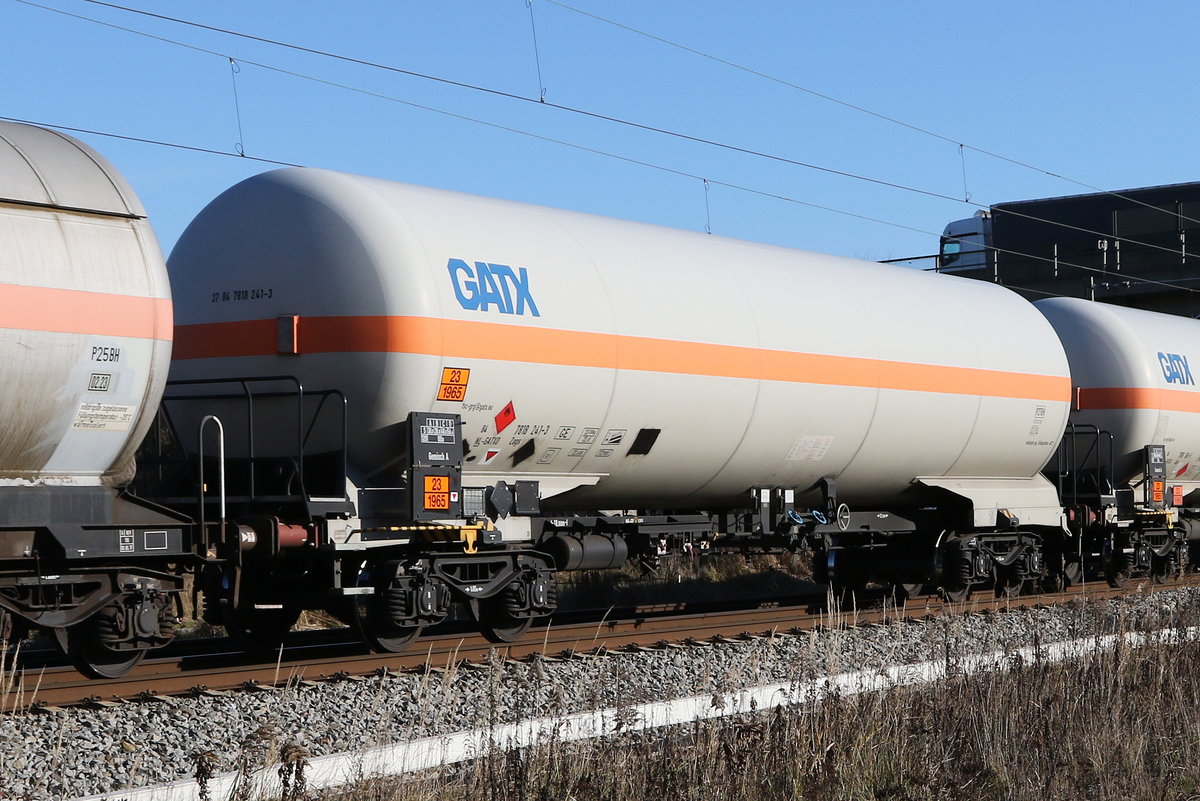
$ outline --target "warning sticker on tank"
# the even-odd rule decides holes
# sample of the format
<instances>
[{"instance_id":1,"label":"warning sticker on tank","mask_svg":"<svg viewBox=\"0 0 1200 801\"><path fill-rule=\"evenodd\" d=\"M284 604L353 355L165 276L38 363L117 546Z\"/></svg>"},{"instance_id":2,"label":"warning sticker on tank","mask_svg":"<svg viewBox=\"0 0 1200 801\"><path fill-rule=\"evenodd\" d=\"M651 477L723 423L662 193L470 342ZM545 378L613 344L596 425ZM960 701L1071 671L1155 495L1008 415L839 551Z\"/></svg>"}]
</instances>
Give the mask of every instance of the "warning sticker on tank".
<instances>
[{"instance_id":1,"label":"warning sticker on tank","mask_svg":"<svg viewBox=\"0 0 1200 801\"><path fill-rule=\"evenodd\" d=\"M462 401L465 397L471 369L463 368L443 368L441 380L436 400L441 401Z\"/></svg>"},{"instance_id":2,"label":"warning sticker on tank","mask_svg":"<svg viewBox=\"0 0 1200 801\"><path fill-rule=\"evenodd\" d=\"M577 441L577 444L591 444L595 439L599 432L599 428L584 428L580 436Z\"/></svg>"},{"instance_id":3,"label":"warning sticker on tank","mask_svg":"<svg viewBox=\"0 0 1200 801\"><path fill-rule=\"evenodd\" d=\"M798 438L791 448L786 458L789 461L816 461L824 458L834 438L832 435L824 436L816 436L806 435Z\"/></svg>"},{"instance_id":4,"label":"warning sticker on tank","mask_svg":"<svg viewBox=\"0 0 1200 801\"><path fill-rule=\"evenodd\" d=\"M616 445L621 443L626 433L627 429L611 429L606 432L602 442L603 445Z\"/></svg>"},{"instance_id":5,"label":"warning sticker on tank","mask_svg":"<svg viewBox=\"0 0 1200 801\"><path fill-rule=\"evenodd\" d=\"M486 451L485 456L481 462L481 464L487 464L495 460L501 451L497 449L490 449Z\"/></svg>"},{"instance_id":6,"label":"warning sticker on tank","mask_svg":"<svg viewBox=\"0 0 1200 801\"><path fill-rule=\"evenodd\" d=\"M497 433L503 432L505 428L515 421L516 417L514 405L511 400L494 416L494 421Z\"/></svg>"},{"instance_id":7,"label":"warning sticker on tank","mask_svg":"<svg viewBox=\"0 0 1200 801\"><path fill-rule=\"evenodd\" d=\"M71 429L93 431L127 431L132 423L136 406L98 402L86 402L81 404L72 424Z\"/></svg>"}]
</instances>

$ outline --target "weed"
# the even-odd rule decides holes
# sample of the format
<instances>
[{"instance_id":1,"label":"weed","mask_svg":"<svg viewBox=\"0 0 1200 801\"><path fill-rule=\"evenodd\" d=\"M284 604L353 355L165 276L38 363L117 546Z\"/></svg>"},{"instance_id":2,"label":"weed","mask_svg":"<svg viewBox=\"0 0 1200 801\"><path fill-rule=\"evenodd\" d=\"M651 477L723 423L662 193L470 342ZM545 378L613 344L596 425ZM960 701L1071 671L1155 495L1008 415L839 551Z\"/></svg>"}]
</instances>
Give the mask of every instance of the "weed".
<instances>
[{"instance_id":1,"label":"weed","mask_svg":"<svg viewBox=\"0 0 1200 801\"><path fill-rule=\"evenodd\" d=\"M970 676L955 674L938 684L850 696L832 696L722 721L642 733L622 727L600 740L567 743L551 736L534 746L516 750L496 749L461 767L398 780L380 780L321 796L342 801L426 801L430 799L563 799L620 801L651 798L769 801L788 799L886 799L890 801L938 801L961 798L1030 800L1189 798L1200 786L1200 644L1180 635L1137 647L1122 646L1061 663L1014 657L1004 669ZM1069 624L1073 634L1099 635L1142 628L1183 627L1195 620L1197 609L1195 603L1126 615L1101 605L1082 605ZM968 623L946 624L943 645L948 665L963 662ZM1012 632L995 636L997 646L1014 645ZM721 663L709 666L718 681L724 672Z\"/></svg>"}]
</instances>

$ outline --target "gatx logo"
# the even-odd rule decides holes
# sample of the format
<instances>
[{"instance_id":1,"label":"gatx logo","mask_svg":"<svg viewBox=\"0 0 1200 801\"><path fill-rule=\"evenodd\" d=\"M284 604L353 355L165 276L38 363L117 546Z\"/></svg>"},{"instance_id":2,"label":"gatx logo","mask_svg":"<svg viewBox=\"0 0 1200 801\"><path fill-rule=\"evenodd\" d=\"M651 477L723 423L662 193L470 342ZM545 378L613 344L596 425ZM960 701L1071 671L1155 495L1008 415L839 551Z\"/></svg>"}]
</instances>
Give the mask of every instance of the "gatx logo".
<instances>
[{"instance_id":1,"label":"gatx logo","mask_svg":"<svg viewBox=\"0 0 1200 801\"><path fill-rule=\"evenodd\" d=\"M1158 352L1157 357L1165 379L1169 383L1194 385L1195 382L1186 357L1178 354Z\"/></svg>"},{"instance_id":2,"label":"gatx logo","mask_svg":"<svg viewBox=\"0 0 1200 801\"><path fill-rule=\"evenodd\" d=\"M475 311L489 311L493 305L503 314L509 314L541 316L530 292L528 272L524 267L515 269L507 265L475 261L472 265L463 260L450 258L447 267L457 300L464 309Z\"/></svg>"}]
</instances>

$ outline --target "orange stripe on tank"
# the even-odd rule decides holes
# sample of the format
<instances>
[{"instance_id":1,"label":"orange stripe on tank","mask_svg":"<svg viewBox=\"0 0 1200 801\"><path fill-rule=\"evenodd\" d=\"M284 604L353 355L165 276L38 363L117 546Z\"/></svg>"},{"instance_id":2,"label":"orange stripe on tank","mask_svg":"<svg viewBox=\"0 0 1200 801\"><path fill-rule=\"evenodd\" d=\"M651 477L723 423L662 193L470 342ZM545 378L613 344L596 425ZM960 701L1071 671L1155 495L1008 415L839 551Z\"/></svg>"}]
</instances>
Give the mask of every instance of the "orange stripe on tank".
<instances>
[{"instance_id":1,"label":"orange stripe on tank","mask_svg":"<svg viewBox=\"0 0 1200 801\"><path fill-rule=\"evenodd\" d=\"M1061 401L1070 400L1070 380L1066 377L914 363L611 334L423 317L301 317L299 321L299 353L381 352L422 354L468 359L478 359L832 385L898 389L926 392ZM176 328L174 359L274 355L277 351L277 319L182 325Z\"/></svg>"},{"instance_id":2,"label":"orange stripe on tank","mask_svg":"<svg viewBox=\"0 0 1200 801\"><path fill-rule=\"evenodd\" d=\"M1107 388L1077 388L1076 393L1076 408L1081 410L1138 409L1200 413L1200 392L1154 388L1118 387Z\"/></svg>"},{"instance_id":3,"label":"orange stripe on tank","mask_svg":"<svg viewBox=\"0 0 1200 801\"><path fill-rule=\"evenodd\" d=\"M146 338L170 341L173 334L173 313L170 299L12 284L0 284L0 329L15 329L102 336Z\"/></svg>"}]
</instances>

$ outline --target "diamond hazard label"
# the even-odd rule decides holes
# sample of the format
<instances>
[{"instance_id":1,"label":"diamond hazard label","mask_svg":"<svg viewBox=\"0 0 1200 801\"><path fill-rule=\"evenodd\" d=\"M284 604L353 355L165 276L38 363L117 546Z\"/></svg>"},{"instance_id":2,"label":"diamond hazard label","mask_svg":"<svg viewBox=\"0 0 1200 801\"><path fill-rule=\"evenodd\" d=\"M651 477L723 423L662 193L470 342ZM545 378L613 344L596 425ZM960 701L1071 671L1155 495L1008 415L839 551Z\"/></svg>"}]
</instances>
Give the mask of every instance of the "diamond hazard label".
<instances>
[{"instance_id":1,"label":"diamond hazard label","mask_svg":"<svg viewBox=\"0 0 1200 801\"><path fill-rule=\"evenodd\" d=\"M480 464L487 464L491 462L499 455L500 451L497 449L490 449L486 451L485 456Z\"/></svg>"},{"instance_id":2,"label":"diamond hazard label","mask_svg":"<svg viewBox=\"0 0 1200 801\"><path fill-rule=\"evenodd\" d=\"M514 406L512 401L511 401L501 409L496 415L494 419L496 433L500 433L513 422L515 421L516 417Z\"/></svg>"}]
</instances>

